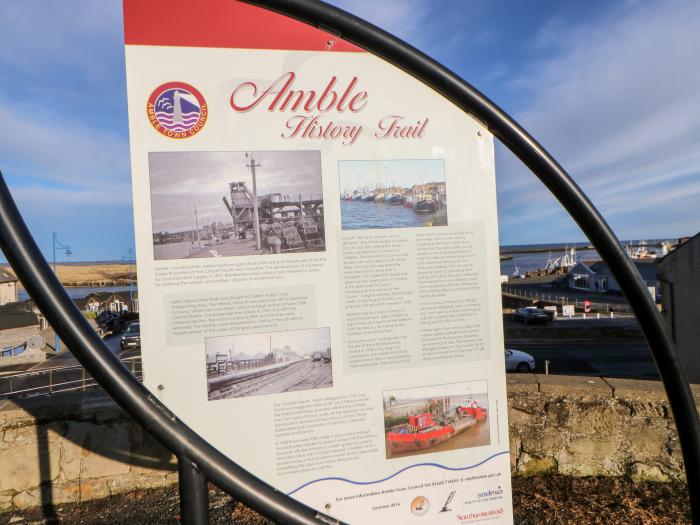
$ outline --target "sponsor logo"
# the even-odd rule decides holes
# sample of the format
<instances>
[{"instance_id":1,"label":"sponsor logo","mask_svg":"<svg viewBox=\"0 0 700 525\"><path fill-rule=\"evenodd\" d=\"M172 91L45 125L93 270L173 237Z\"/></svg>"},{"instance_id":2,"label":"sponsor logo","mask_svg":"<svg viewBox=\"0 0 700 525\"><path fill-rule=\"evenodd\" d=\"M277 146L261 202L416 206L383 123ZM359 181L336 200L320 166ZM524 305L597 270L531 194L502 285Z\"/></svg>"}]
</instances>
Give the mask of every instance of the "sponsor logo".
<instances>
[{"instance_id":1,"label":"sponsor logo","mask_svg":"<svg viewBox=\"0 0 700 525\"><path fill-rule=\"evenodd\" d=\"M469 522L478 521L486 519L490 519L503 514L504 510L501 506L500 508L495 508L484 511L474 512L470 512L463 514L459 514L455 517L461 522Z\"/></svg>"},{"instance_id":2,"label":"sponsor logo","mask_svg":"<svg viewBox=\"0 0 700 525\"><path fill-rule=\"evenodd\" d=\"M445 512L449 512L452 510L448 507L451 502L456 492L457 491L451 491L444 504L442 508L439 512L441 513Z\"/></svg>"},{"instance_id":3,"label":"sponsor logo","mask_svg":"<svg viewBox=\"0 0 700 525\"><path fill-rule=\"evenodd\" d=\"M430 507L429 501L426 497L422 496L417 496L419 497L414 498L410 505L411 511L414 515L420 516L425 515L428 511Z\"/></svg>"},{"instance_id":4,"label":"sponsor logo","mask_svg":"<svg viewBox=\"0 0 700 525\"><path fill-rule=\"evenodd\" d=\"M499 486L495 489L489 489L485 491L478 492L477 494L478 498L491 498L501 496L503 495L503 491L501 487Z\"/></svg>"},{"instance_id":5,"label":"sponsor logo","mask_svg":"<svg viewBox=\"0 0 700 525\"><path fill-rule=\"evenodd\" d=\"M200 132L207 120L208 109L205 99L197 89L190 85L182 82L170 82L160 86L153 91L148 100L147 107L147 116L154 129L169 138L180 139L188 138Z\"/></svg>"}]
</instances>

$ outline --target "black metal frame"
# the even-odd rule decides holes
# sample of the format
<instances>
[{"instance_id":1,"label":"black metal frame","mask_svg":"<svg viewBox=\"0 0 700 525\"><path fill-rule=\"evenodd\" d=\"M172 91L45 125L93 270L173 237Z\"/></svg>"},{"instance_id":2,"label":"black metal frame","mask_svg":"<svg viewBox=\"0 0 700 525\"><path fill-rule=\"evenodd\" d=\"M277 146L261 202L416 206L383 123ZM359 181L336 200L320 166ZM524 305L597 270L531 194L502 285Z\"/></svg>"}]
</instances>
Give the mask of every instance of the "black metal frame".
<instances>
[{"instance_id":1,"label":"black metal frame","mask_svg":"<svg viewBox=\"0 0 700 525\"><path fill-rule=\"evenodd\" d=\"M416 49L363 20L317 0L244 0L251 3L308 23L356 44L408 73L429 86L482 123L534 172L576 221L609 266L631 304L649 342L666 391L676 424L683 453L694 524L700 524L700 498L692 496L700 493L700 422L689 385L662 319L637 270L600 214L562 167L521 127L495 104L461 78ZM23 285L47 319L77 358L114 400L141 425L178 457L182 516L184 525L208 524L207 479L242 502L278 523L305 525L341 523L281 493L243 469L212 446L170 412L158 399L139 383L108 349L83 317L56 278L32 238L0 173L0 246Z\"/></svg>"}]
</instances>

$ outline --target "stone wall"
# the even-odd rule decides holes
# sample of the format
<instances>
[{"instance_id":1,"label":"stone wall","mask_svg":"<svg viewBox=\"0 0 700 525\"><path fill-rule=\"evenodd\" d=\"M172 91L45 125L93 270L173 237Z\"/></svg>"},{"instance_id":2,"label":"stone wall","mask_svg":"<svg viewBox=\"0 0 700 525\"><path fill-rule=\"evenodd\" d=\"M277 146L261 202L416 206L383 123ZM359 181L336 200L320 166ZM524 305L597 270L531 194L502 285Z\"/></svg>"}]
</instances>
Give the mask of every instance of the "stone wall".
<instances>
[{"instance_id":1,"label":"stone wall","mask_svg":"<svg viewBox=\"0 0 700 525\"><path fill-rule=\"evenodd\" d=\"M662 387L658 382L541 375L508 375L512 469L515 475L532 475L553 472L569 475L627 475L642 479L670 480L683 478L680 448ZM138 488L163 486L177 481L175 459L106 397L72 393L17 402L0 402L0 508L36 506L50 502L57 504L101 497ZM700 401L700 387L695 387L696 400Z\"/></svg>"},{"instance_id":2,"label":"stone wall","mask_svg":"<svg viewBox=\"0 0 700 525\"><path fill-rule=\"evenodd\" d=\"M133 489L163 486L177 481L175 458L129 418L105 396L92 394L83 395L70 393L49 397L35 398L25 402L4 402L0 408L0 509L16 506L21 508L45 504L50 501L56 504L103 497Z\"/></svg>"},{"instance_id":3,"label":"stone wall","mask_svg":"<svg viewBox=\"0 0 700 525\"><path fill-rule=\"evenodd\" d=\"M589 377L549 376L532 374L520 376L509 375L508 382L511 464L514 475L531 475L549 473L577 476L606 475L627 475L637 479L665 481L684 478L681 450L665 393L660 382ZM700 386L692 385L696 405L700 405Z\"/></svg>"}]
</instances>

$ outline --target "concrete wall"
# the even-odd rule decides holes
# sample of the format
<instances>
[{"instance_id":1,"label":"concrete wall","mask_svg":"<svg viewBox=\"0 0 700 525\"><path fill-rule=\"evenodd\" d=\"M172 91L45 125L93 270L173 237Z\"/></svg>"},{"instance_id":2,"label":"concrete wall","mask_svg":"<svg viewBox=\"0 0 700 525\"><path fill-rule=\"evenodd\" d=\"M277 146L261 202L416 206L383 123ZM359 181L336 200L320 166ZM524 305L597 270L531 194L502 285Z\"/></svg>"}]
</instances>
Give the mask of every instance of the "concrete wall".
<instances>
[{"instance_id":1,"label":"concrete wall","mask_svg":"<svg viewBox=\"0 0 700 525\"><path fill-rule=\"evenodd\" d=\"M558 376L508 375L512 469L517 476L556 472L568 475L629 475L643 479L669 480L683 478L681 452L662 386L656 382ZM163 486L177 481L175 459L127 417L106 397L68 394L49 398L38 398L20 403L0 403L0 508L33 506L49 502L57 504L101 497L138 488ZM695 387L696 400L700 401L700 387Z\"/></svg>"},{"instance_id":2,"label":"concrete wall","mask_svg":"<svg viewBox=\"0 0 700 525\"><path fill-rule=\"evenodd\" d=\"M661 282L663 313L677 346L681 361L691 382L700 383L700 235L694 237L685 244L680 246L663 258L659 264L659 271Z\"/></svg>"},{"instance_id":3,"label":"concrete wall","mask_svg":"<svg viewBox=\"0 0 700 525\"><path fill-rule=\"evenodd\" d=\"M0 305L19 301L18 300L18 296L17 281L13 282L0 283Z\"/></svg>"},{"instance_id":4,"label":"concrete wall","mask_svg":"<svg viewBox=\"0 0 700 525\"><path fill-rule=\"evenodd\" d=\"M511 464L514 474L531 475L545 473L557 473L576 476L607 475L627 475L634 478L663 481L684 478L681 449L664 390L660 382L587 377L533 375L509 375L508 382ZM692 385L696 405L700 406L700 385Z\"/></svg>"}]
</instances>

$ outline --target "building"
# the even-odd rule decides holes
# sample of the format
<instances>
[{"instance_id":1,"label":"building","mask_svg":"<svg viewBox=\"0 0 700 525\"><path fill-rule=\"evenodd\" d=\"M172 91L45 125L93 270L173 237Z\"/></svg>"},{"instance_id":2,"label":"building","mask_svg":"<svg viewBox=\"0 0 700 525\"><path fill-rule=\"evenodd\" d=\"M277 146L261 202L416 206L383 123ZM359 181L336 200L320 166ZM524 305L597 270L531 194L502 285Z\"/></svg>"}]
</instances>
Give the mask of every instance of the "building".
<instances>
[{"instance_id":1,"label":"building","mask_svg":"<svg viewBox=\"0 0 700 525\"><path fill-rule=\"evenodd\" d=\"M14 303L18 302L18 279L10 272L0 267L0 306L10 303Z\"/></svg>"},{"instance_id":2,"label":"building","mask_svg":"<svg viewBox=\"0 0 700 525\"><path fill-rule=\"evenodd\" d=\"M100 292L90 294L84 298L75 301L77 305L82 311L86 311L99 313L103 311L116 312L126 312L139 313L138 291L134 291L131 298L129 291L125 292Z\"/></svg>"},{"instance_id":3,"label":"building","mask_svg":"<svg viewBox=\"0 0 700 525\"><path fill-rule=\"evenodd\" d=\"M675 343L682 364L691 383L700 383L700 314L700 232L698 234L682 243L675 249L662 258L659 263L659 273L661 288L662 313L667 323L671 335Z\"/></svg>"},{"instance_id":4,"label":"building","mask_svg":"<svg viewBox=\"0 0 700 525\"><path fill-rule=\"evenodd\" d=\"M565 276L567 287L571 289L602 293L609 292L621 293L622 290L605 261L597 260L599 261L583 261L579 262L570 269ZM646 284L653 296L656 297L659 285L657 261L653 259L648 260L635 260L634 263L642 278Z\"/></svg>"}]
</instances>

